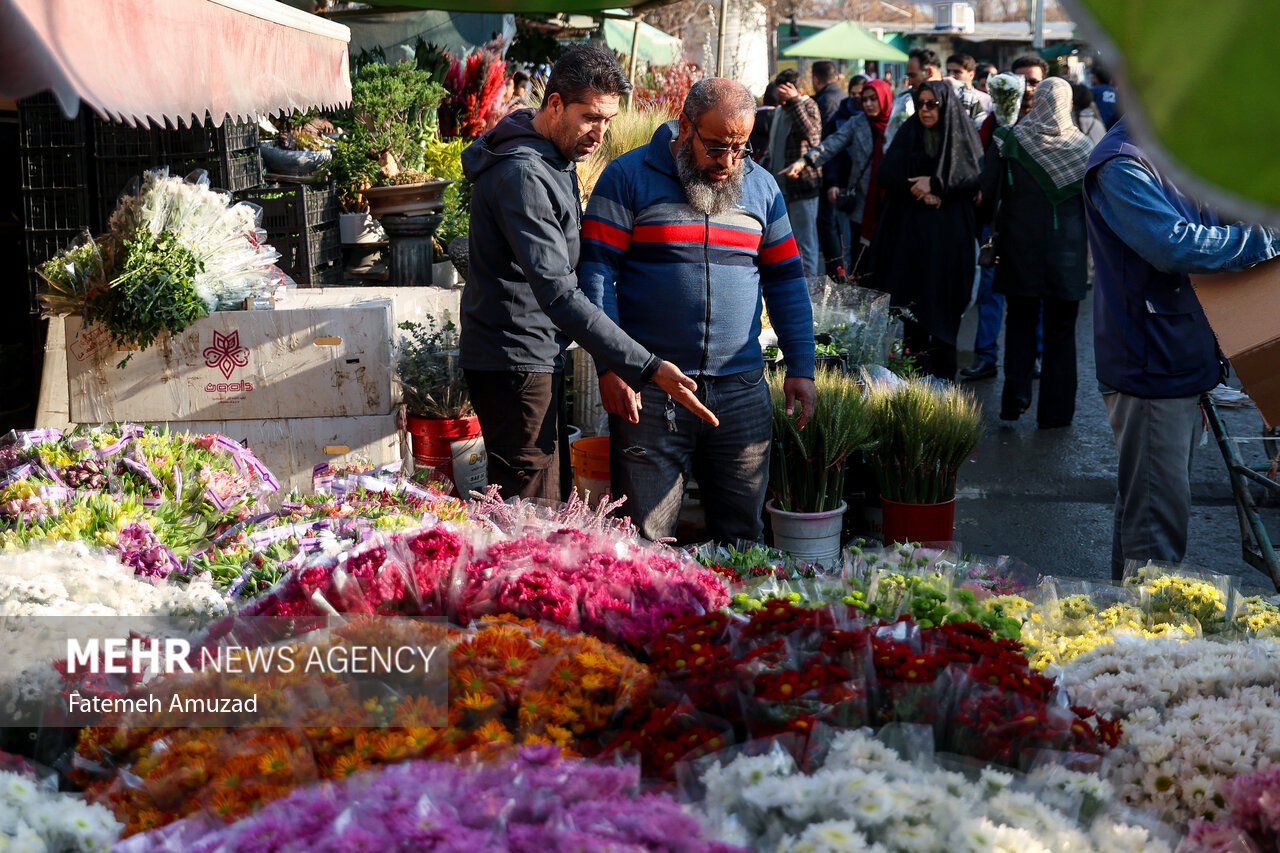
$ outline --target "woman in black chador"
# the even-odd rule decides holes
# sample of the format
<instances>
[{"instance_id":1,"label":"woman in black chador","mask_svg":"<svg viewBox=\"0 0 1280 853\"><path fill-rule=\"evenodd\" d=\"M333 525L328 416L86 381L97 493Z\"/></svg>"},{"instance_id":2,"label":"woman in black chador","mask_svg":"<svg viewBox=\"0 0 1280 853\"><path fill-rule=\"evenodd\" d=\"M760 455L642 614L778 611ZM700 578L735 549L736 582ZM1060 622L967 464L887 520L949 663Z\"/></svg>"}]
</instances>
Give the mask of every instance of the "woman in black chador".
<instances>
[{"instance_id":1,"label":"woman in black chador","mask_svg":"<svg viewBox=\"0 0 1280 853\"><path fill-rule=\"evenodd\" d=\"M953 382L957 366L956 339L962 314L972 297L976 267L976 217L974 201L980 176L981 144L970 116L948 82L931 80L914 92L915 114L904 123L885 153L876 178L886 197L872 244L873 288L892 294L892 305L908 309L914 319L905 320L904 344L923 372Z\"/></svg>"}]
</instances>

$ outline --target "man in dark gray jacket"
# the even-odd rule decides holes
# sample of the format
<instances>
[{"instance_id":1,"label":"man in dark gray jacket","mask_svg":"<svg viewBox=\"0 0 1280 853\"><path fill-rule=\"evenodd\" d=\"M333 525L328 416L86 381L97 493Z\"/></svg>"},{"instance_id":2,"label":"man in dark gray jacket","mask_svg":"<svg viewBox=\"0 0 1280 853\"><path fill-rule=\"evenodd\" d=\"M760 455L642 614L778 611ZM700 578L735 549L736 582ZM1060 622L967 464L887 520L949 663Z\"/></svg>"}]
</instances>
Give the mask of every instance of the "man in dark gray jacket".
<instances>
[{"instance_id":1,"label":"man in dark gray jacket","mask_svg":"<svg viewBox=\"0 0 1280 853\"><path fill-rule=\"evenodd\" d=\"M501 487L503 496L562 500L560 462L567 431L564 391L564 352L570 340L577 341L602 366L616 373L636 391L653 380L675 400L714 425L717 419L695 397L696 382L628 337L579 288L576 274L581 213L575 163L587 158L600 142L630 85L612 53L597 43L571 47L553 67L539 111L521 110L507 116L463 153L464 172L471 182L470 273L461 301L461 362L486 444L489 482ZM622 414L636 423L637 409Z\"/></svg>"}]
</instances>

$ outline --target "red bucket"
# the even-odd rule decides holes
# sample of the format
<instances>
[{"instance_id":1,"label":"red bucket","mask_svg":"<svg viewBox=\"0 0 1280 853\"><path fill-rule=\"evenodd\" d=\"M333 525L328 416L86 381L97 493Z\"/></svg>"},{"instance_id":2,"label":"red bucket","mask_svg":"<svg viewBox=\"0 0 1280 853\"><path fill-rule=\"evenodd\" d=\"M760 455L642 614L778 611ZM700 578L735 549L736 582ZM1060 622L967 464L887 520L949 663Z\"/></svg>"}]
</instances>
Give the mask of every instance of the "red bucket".
<instances>
[{"instance_id":1,"label":"red bucket","mask_svg":"<svg viewBox=\"0 0 1280 853\"><path fill-rule=\"evenodd\" d=\"M415 469L433 469L454 483L456 495L467 497L472 490L482 489L487 483L487 459L478 417L451 419L429 419L410 415L407 419L407 429L410 435Z\"/></svg>"},{"instance_id":2,"label":"red bucket","mask_svg":"<svg viewBox=\"0 0 1280 853\"><path fill-rule=\"evenodd\" d=\"M883 527L883 542L887 545L910 542L949 542L954 540L954 519L955 499L939 503L926 504L897 502L882 497Z\"/></svg>"}]
</instances>

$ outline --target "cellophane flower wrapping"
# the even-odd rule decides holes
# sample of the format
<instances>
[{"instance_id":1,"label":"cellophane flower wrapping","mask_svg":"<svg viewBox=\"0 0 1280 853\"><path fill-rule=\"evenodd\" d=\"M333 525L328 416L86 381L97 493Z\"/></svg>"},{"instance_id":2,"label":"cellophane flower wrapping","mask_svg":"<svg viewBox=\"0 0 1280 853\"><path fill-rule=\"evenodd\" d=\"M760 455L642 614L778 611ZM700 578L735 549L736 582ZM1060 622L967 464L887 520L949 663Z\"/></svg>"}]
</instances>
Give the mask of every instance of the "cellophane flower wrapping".
<instances>
[{"instance_id":1,"label":"cellophane flower wrapping","mask_svg":"<svg viewBox=\"0 0 1280 853\"><path fill-rule=\"evenodd\" d=\"M264 509L263 497L279 487L273 475L249 450L220 435L167 434L154 428L127 424L108 427L80 428L65 434L58 430L32 430L0 438L0 548L11 550L55 541L77 541L112 551L141 576L160 579L196 577L188 560L208 540Z\"/></svg>"},{"instance_id":2,"label":"cellophane flower wrapping","mask_svg":"<svg viewBox=\"0 0 1280 853\"><path fill-rule=\"evenodd\" d=\"M1235 630L1236 586L1233 577L1210 572L1193 572L1176 565L1151 562L1140 566L1131 561L1126 567L1124 584L1138 591L1149 626L1160 624L1194 624L1206 635L1226 634Z\"/></svg>"},{"instance_id":3,"label":"cellophane flower wrapping","mask_svg":"<svg viewBox=\"0 0 1280 853\"><path fill-rule=\"evenodd\" d=\"M1016 123L1019 117L1025 88L1025 79L1020 75L1007 72L991 76L988 80L988 91L994 101L994 112L1000 126L1010 126Z\"/></svg>"},{"instance_id":4,"label":"cellophane flower wrapping","mask_svg":"<svg viewBox=\"0 0 1280 853\"><path fill-rule=\"evenodd\" d=\"M648 772L671 778L680 761L708 751L707 745L786 735L800 738L802 753L811 747L810 736L820 726L850 727L910 722L936 728L938 741L977 758L1025 767L1026 755L1048 748L1104 754L1119 736L1113 721L1098 718L1090 708L1068 705L1050 681L1030 671L1018 643L994 638L988 630L970 621L923 629L906 617L895 623L866 622L858 609L843 604L814 609L775 599L760 609L740 616L718 613L676 621L648 648L650 666L660 686L647 703L633 710L617 745L642 752ZM968 731L954 730L950 714L958 706L969 714ZM695 720L677 710L683 698L703 716ZM1016 713L1035 719L1010 724Z\"/></svg>"},{"instance_id":5,"label":"cellophane flower wrapping","mask_svg":"<svg viewBox=\"0 0 1280 853\"><path fill-rule=\"evenodd\" d=\"M107 287L107 271L112 265L109 244L96 242L88 231L84 230L74 238L64 251L42 263L36 270L45 284L38 297L43 315L50 318L82 312L86 301L94 291Z\"/></svg>"},{"instance_id":6,"label":"cellophane flower wrapping","mask_svg":"<svg viewBox=\"0 0 1280 853\"><path fill-rule=\"evenodd\" d=\"M69 686L53 662L66 658L66 631L72 630L71 618L126 620L138 630L157 636L186 636L227 616L235 605L204 578L190 578L183 584L138 576L133 568L112 555L94 551L80 543L63 542L22 552L0 553L0 637L8 659L31 662L16 677L0 679L0 713L12 720L33 715ZM85 695L111 695L127 689L129 680L100 674L76 683ZM69 620L65 627L55 623L54 616Z\"/></svg>"},{"instance_id":7,"label":"cellophane flower wrapping","mask_svg":"<svg viewBox=\"0 0 1280 853\"><path fill-rule=\"evenodd\" d=\"M606 524L566 527L568 510L541 514L514 507L503 511L518 514L495 524L492 514L468 525L445 523L386 533L375 531L357 547L335 555L315 554L244 612L245 618L263 623L252 629L276 638L313 629L329 612L390 613L444 617L459 625L487 615L508 614L547 622L638 650L660 634L670 621L685 615L707 613L729 603L724 582L681 552L640 540L632 531Z\"/></svg>"},{"instance_id":8,"label":"cellophane flower wrapping","mask_svg":"<svg viewBox=\"0 0 1280 853\"><path fill-rule=\"evenodd\" d=\"M508 850L518 853L564 850L668 851L672 853L731 853L736 849L709 839L697 820L667 795L641 793L636 765L605 765L564 758L554 747L530 746L503 762L467 767L437 762L414 761L355 774L345 780L304 787L227 827L192 818L128 840L117 848L117 853L211 853L222 850L270 849L283 853L323 850L390 850L405 847L443 851Z\"/></svg>"},{"instance_id":9,"label":"cellophane flower wrapping","mask_svg":"<svg viewBox=\"0 0 1280 853\"><path fill-rule=\"evenodd\" d=\"M895 337L891 332L890 294L851 285L839 284L825 277L820 283L811 288L814 328L818 334L826 333L837 350L845 355L850 367L857 365L884 365L888 363Z\"/></svg>"},{"instance_id":10,"label":"cellophane flower wrapping","mask_svg":"<svg viewBox=\"0 0 1280 853\"><path fill-rule=\"evenodd\" d=\"M1079 656L1056 670L1058 679L1074 700L1120 718L1124 736L1107 763L1110 780L1125 803L1155 812L1162 818L1185 828L1194 819L1217 821L1226 817L1225 785L1231 779L1280 762L1280 646L1269 640L1223 642L1123 637Z\"/></svg>"},{"instance_id":11,"label":"cellophane flower wrapping","mask_svg":"<svg viewBox=\"0 0 1280 853\"><path fill-rule=\"evenodd\" d=\"M229 195L210 187L207 173L200 169L183 178L170 176L167 169L145 172L136 193L125 194L109 220L109 240L123 243L142 228L156 235L171 233L201 261L203 269L194 279L194 285L209 311L239 309L247 296L270 294L279 282L271 273L280 254L265 242L266 234L257 227L261 211L253 205L232 202Z\"/></svg>"},{"instance_id":12,"label":"cellophane flower wrapping","mask_svg":"<svg viewBox=\"0 0 1280 853\"><path fill-rule=\"evenodd\" d=\"M389 673L377 701L326 681L318 694L314 677L299 669L242 685L260 696L259 717L252 728L160 728L147 715L105 719L100 726L83 729L76 750L74 778L96 799L108 803L133 834L204 810L221 820L235 819L257 805L285 796L297 785L320 779L338 779L368 767L419 758L501 758L520 745L548 745L568 756L596 754L615 737L626 710L647 695L652 681L647 667L617 648L588 636L565 634L554 627L506 618L481 620L474 628L449 630L448 706L436 706L413 677ZM428 629L416 622L365 617L289 645L296 661L306 657L305 648L364 638L384 642L389 635L417 645L416 637ZM187 697L222 684L215 673L198 673L167 685ZM150 691L166 689L165 679L147 685ZM219 640L228 643L239 638L224 634Z\"/></svg>"},{"instance_id":13,"label":"cellophane flower wrapping","mask_svg":"<svg viewBox=\"0 0 1280 853\"><path fill-rule=\"evenodd\" d=\"M990 768L963 773L945 770L923 755L909 761L862 729L835 733L820 765L805 773L784 750L706 763L701 779L706 794L700 810L718 838L758 850L799 851L915 851L921 853L967 851L1161 851L1173 853L1172 834L1134 822L1132 815L1120 809L1104 808L1087 817L1078 809L1072 815L1054 807L1052 798L1041 798L1039 791L1088 787L1106 800L1106 782L1091 774L1070 773L1024 777Z\"/></svg>"},{"instance_id":14,"label":"cellophane flower wrapping","mask_svg":"<svg viewBox=\"0 0 1280 853\"><path fill-rule=\"evenodd\" d=\"M109 810L99 805L86 803L78 795L59 793L55 784L51 789L24 775L0 770L0 849L15 851L74 853L106 853L119 836L122 827Z\"/></svg>"}]
</instances>

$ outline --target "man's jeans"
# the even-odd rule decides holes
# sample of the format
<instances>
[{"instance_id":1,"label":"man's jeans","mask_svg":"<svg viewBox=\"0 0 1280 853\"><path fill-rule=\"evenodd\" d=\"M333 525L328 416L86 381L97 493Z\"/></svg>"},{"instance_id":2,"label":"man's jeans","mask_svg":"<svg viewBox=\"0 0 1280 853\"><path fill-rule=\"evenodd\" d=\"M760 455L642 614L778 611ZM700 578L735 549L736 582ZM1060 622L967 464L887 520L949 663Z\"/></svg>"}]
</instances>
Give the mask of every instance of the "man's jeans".
<instances>
[{"instance_id":1,"label":"man's jeans","mask_svg":"<svg viewBox=\"0 0 1280 853\"><path fill-rule=\"evenodd\" d=\"M620 417L610 415L610 465L613 495L627 497L619 513L630 516L643 536L652 540L675 536L686 477L691 471L700 488L710 538L720 542L759 541L762 535L761 513L768 483L769 456L772 439L772 406L767 382L763 378L763 367L748 372L719 377L696 376L698 398L719 417L720 427L713 427L669 399L668 395L652 382L643 389L639 424L633 424ZM674 411L675 432L668 428L667 410Z\"/></svg>"},{"instance_id":2,"label":"man's jeans","mask_svg":"<svg viewBox=\"0 0 1280 853\"><path fill-rule=\"evenodd\" d=\"M806 277L813 277L819 274L818 260L820 253L817 227L818 197L786 202L787 213L796 243L801 256L803 266Z\"/></svg>"},{"instance_id":3,"label":"man's jeans","mask_svg":"<svg viewBox=\"0 0 1280 853\"><path fill-rule=\"evenodd\" d=\"M977 296L978 321L974 345L974 359L994 364L998 362L999 350L998 339L1002 323L1005 305L1003 296L993 291L995 267L987 267L980 270L980 283ZM990 234L990 226L984 226L981 239L984 243Z\"/></svg>"}]
</instances>

